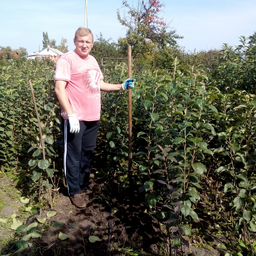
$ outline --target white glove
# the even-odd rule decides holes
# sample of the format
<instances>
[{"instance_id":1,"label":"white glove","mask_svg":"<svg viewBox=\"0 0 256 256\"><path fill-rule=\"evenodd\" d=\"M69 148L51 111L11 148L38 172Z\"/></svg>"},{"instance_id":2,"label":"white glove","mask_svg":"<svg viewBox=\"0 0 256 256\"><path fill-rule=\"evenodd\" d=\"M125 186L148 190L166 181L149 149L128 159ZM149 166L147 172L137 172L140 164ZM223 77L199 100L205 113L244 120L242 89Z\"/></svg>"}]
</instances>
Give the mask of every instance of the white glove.
<instances>
[{"instance_id":1,"label":"white glove","mask_svg":"<svg viewBox=\"0 0 256 256\"><path fill-rule=\"evenodd\" d=\"M80 130L80 124L78 119L76 115L75 114L72 114L68 115L68 116L70 128L70 133L78 133Z\"/></svg>"}]
</instances>

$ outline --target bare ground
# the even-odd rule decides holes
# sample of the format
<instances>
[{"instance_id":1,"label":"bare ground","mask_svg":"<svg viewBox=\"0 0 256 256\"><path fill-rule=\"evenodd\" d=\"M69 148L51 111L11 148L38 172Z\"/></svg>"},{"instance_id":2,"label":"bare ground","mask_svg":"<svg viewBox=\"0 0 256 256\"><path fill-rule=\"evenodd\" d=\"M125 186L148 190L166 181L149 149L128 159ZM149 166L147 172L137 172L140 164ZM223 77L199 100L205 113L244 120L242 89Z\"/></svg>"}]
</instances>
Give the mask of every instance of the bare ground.
<instances>
[{"instance_id":1,"label":"bare ground","mask_svg":"<svg viewBox=\"0 0 256 256\"><path fill-rule=\"evenodd\" d=\"M0 173L0 220L1 218L0 225L0 249L10 240L12 239L15 231L14 231L9 227L11 223L8 223L10 217L14 215L14 214L18 216L20 214L20 210L23 205L22 204L19 199L20 199L20 195L19 191L15 188L15 183L3 173L1 171Z\"/></svg>"},{"instance_id":2,"label":"bare ground","mask_svg":"<svg viewBox=\"0 0 256 256\"><path fill-rule=\"evenodd\" d=\"M32 239L33 242L30 248L19 253L12 254L16 245L11 240L15 242L14 231L12 231L4 225L0 225L0 246L1 255L7 255L37 256L41 255L50 256L133 256L151 256L156 255L160 256L175 255L219 256L218 252L214 250L208 250L191 247L189 245L183 246L183 252L179 249L175 250L171 249L164 241L160 241L158 235L159 230L156 230L156 226L152 223L148 225L151 220L147 218L144 213L139 212L139 208L133 206L129 209L129 203L125 202L121 207L112 207L108 204L106 195L104 193L103 184L93 182L91 188L86 194L87 207L81 211L72 205L68 196L60 192L56 193L51 208L42 210L40 214L37 214L27 219L27 225L35 222L47 216L47 212L51 211L56 214L50 217L46 223L40 231L42 236L37 239ZM7 178L0 176L0 184L2 188L0 195L0 218L4 218L9 216L14 213L19 213L23 206L18 199L20 195L14 184ZM112 197L108 199L113 203L117 199ZM125 198L119 198L120 202ZM6 244L9 239L10 243Z\"/></svg>"}]
</instances>

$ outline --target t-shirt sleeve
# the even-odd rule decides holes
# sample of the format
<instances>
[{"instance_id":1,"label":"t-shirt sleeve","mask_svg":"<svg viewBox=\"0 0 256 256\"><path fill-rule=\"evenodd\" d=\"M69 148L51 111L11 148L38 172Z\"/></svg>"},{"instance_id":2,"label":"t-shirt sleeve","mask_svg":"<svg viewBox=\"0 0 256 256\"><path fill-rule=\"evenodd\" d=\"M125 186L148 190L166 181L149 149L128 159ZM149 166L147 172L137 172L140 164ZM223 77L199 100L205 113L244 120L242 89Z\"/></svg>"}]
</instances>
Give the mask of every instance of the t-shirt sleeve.
<instances>
[{"instance_id":1,"label":"t-shirt sleeve","mask_svg":"<svg viewBox=\"0 0 256 256\"><path fill-rule=\"evenodd\" d=\"M66 81L70 81L71 77L71 69L70 64L66 59L62 58L61 58L57 61L56 66L56 67L54 79L57 80Z\"/></svg>"}]
</instances>

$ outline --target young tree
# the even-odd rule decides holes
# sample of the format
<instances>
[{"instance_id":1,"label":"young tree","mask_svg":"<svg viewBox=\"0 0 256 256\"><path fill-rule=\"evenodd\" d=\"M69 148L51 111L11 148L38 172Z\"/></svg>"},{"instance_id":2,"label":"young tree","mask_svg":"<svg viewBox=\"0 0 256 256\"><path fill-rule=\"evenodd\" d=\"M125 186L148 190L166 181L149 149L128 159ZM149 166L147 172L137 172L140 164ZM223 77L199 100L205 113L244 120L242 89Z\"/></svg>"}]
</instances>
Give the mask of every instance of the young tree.
<instances>
[{"instance_id":1,"label":"young tree","mask_svg":"<svg viewBox=\"0 0 256 256\"><path fill-rule=\"evenodd\" d=\"M160 13L163 6L160 2L160 0L156 0L138 1L138 8L131 7L126 0L124 0L123 3L124 7L128 9L127 11L128 17L121 17L119 10L118 13L118 19L122 25L128 27L127 35L127 39L130 44L134 45L140 41L147 44L151 42L155 44L160 48L164 48L166 46L175 46L177 43L176 39L180 38L175 31L168 31L168 28L164 20L160 17Z\"/></svg>"},{"instance_id":2,"label":"young tree","mask_svg":"<svg viewBox=\"0 0 256 256\"><path fill-rule=\"evenodd\" d=\"M159 0L139 0L137 9L133 7L128 4L127 0L123 0L123 5L127 10L127 16L121 17L119 10L117 14L119 22L124 26L127 27L127 33L126 38L119 39L119 45L125 52L127 48L127 44L130 44L133 48L133 56L138 58L142 57L147 59L150 65L154 56L157 52L168 49L172 48L177 47L177 39L182 38L178 36L174 30L170 31L167 25L164 20L160 17L160 13L163 6Z\"/></svg>"}]
</instances>

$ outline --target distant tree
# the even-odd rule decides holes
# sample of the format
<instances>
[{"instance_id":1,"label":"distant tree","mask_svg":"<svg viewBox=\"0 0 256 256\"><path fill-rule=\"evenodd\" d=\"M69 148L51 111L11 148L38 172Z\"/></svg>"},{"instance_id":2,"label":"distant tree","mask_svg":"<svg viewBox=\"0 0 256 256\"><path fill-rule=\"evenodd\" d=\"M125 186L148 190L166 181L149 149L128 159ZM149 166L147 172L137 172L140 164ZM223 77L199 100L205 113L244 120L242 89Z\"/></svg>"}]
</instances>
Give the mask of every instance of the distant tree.
<instances>
[{"instance_id":1,"label":"distant tree","mask_svg":"<svg viewBox=\"0 0 256 256\"><path fill-rule=\"evenodd\" d=\"M27 55L27 50L25 48L13 49L10 47L0 47L0 59L14 59L16 60L25 58Z\"/></svg>"},{"instance_id":2,"label":"distant tree","mask_svg":"<svg viewBox=\"0 0 256 256\"><path fill-rule=\"evenodd\" d=\"M207 72L209 76L217 69L220 63L220 60L222 52L219 50L210 50L208 51L202 51L190 54L186 54L188 55L184 57L184 59L189 65L200 66L204 68Z\"/></svg>"},{"instance_id":3,"label":"distant tree","mask_svg":"<svg viewBox=\"0 0 256 256\"><path fill-rule=\"evenodd\" d=\"M43 39L42 43L43 45L43 49L48 47L50 43L49 37L47 32L43 32Z\"/></svg>"},{"instance_id":4,"label":"distant tree","mask_svg":"<svg viewBox=\"0 0 256 256\"><path fill-rule=\"evenodd\" d=\"M62 37L61 42L59 46L57 46L57 49L61 51L62 52L67 52L68 50L67 39L63 38Z\"/></svg>"},{"instance_id":5,"label":"distant tree","mask_svg":"<svg viewBox=\"0 0 256 256\"><path fill-rule=\"evenodd\" d=\"M48 33L47 32L43 32L43 39L42 43L43 45L43 49L49 47L57 48L56 47L56 40L52 39L49 39Z\"/></svg>"},{"instance_id":6,"label":"distant tree","mask_svg":"<svg viewBox=\"0 0 256 256\"><path fill-rule=\"evenodd\" d=\"M177 39L182 37L179 37L174 30L169 31L167 26L164 20L160 17L160 13L163 6L160 2L160 0L156 0L138 1L138 8L131 7L126 0L124 0L123 5L127 10L128 17L121 17L120 12L117 13L119 22L128 29L127 32L127 37L119 41L120 45L129 43L131 45L135 48L135 53L144 53L149 51L155 48L160 49L164 49L165 47L176 46L177 44Z\"/></svg>"},{"instance_id":7,"label":"distant tree","mask_svg":"<svg viewBox=\"0 0 256 256\"><path fill-rule=\"evenodd\" d=\"M256 62L255 58L256 52L256 33L252 34L254 35L248 37L244 37L244 36L240 38L240 44L234 47L228 45L224 45L220 59L220 63L214 73L213 71L212 77L213 79L223 91L231 91L235 89L245 90L251 93L255 93L256 89Z\"/></svg>"},{"instance_id":8,"label":"distant tree","mask_svg":"<svg viewBox=\"0 0 256 256\"><path fill-rule=\"evenodd\" d=\"M43 45L43 49L47 48L48 47L56 48L57 49L63 52L67 52L68 50L67 39L63 38L61 40L60 46L59 44L58 46L55 39L50 39L47 32L43 32L43 39L42 43Z\"/></svg>"},{"instance_id":9,"label":"distant tree","mask_svg":"<svg viewBox=\"0 0 256 256\"><path fill-rule=\"evenodd\" d=\"M114 59L122 57L122 56L118 47L118 44L115 43L103 38L102 34L100 34L100 38L99 36L95 41L92 53L100 62L102 59Z\"/></svg>"}]
</instances>

